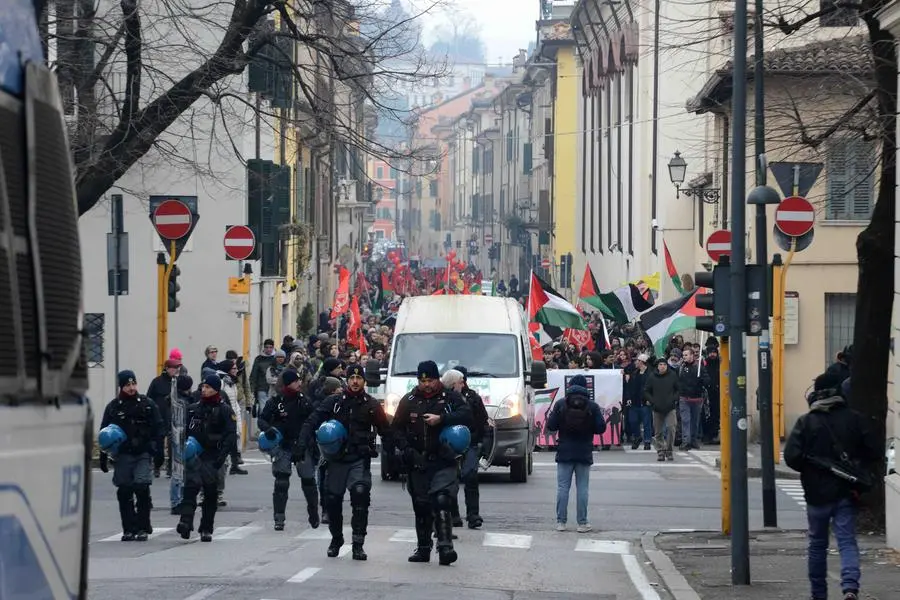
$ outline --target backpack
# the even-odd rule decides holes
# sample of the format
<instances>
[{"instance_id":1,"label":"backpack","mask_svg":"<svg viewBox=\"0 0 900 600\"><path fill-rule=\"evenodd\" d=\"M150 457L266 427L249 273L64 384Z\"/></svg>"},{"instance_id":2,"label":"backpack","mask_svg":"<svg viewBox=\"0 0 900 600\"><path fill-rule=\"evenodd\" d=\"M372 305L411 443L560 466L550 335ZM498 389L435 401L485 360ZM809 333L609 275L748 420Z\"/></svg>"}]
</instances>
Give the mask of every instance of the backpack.
<instances>
[{"instance_id":1,"label":"backpack","mask_svg":"<svg viewBox=\"0 0 900 600\"><path fill-rule=\"evenodd\" d=\"M563 418L562 431L568 434L575 435L591 435L594 431L594 419L590 409L590 404L589 400L579 397L565 398L565 404L562 416Z\"/></svg>"}]
</instances>

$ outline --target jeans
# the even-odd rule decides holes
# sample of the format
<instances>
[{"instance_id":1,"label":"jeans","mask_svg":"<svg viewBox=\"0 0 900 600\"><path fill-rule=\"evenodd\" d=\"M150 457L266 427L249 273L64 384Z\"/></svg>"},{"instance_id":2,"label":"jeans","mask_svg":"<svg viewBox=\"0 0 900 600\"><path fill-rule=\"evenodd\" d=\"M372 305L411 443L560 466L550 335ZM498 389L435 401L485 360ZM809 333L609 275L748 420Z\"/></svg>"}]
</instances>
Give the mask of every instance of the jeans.
<instances>
[{"instance_id":1,"label":"jeans","mask_svg":"<svg viewBox=\"0 0 900 600\"><path fill-rule=\"evenodd\" d=\"M679 399L679 405L682 427L682 445L687 446L694 444L699 444L700 421L703 405L702 401L691 401L686 398Z\"/></svg>"},{"instance_id":2,"label":"jeans","mask_svg":"<svg viewBox=\"0 0 900 600\"><path fill-rule=\"evenodd\" d=\"M659 454L672 454L677 420L675 409L664 414L652 411L653 427L655 434L656 449Z\"/></svg>"},{"instance_id":3,"label":"jeans","mask_svg":"<svg viewBox=\"0 0 900 600\"><path fill-rule=\"evenodd\" d=\"M630 407L629 418L631 434L636 437L641 434L641 426L643 426L643 443L649 444L653 436L653 429L652 408L649 406L632 406Z\"/></svg>"},{"instance_id":4,"label":"jeans","mask_svg":"<svg viewBox=\"0 0 900 600\"><path fill-rule=\"evenodd\" d=\"M816 506L807 505L808 528L808 576L810 581L812 599L817 600L827 600L827 558L829 543L829 529L832 529L837 543L841 565L841 582L842 592L859 591L860 569L860 559L856 536L856 508L851 500L844 499L832 504Z\"/></svg>"},{"instance_id":5,"label":"jeans","mask_svg":"<svg viewBox=\"0 0 900 600\"><path fill-rule=\"evenodd\" d=\"M558 523L566 523L570 488L573 473L575 477L576 493L576 508L577 524L582 525L587 524L587 512L589 497L589 480L591 465L586 463L561 462L557 464L557 497L556 510Z\"/></svg>"}]
</instances>

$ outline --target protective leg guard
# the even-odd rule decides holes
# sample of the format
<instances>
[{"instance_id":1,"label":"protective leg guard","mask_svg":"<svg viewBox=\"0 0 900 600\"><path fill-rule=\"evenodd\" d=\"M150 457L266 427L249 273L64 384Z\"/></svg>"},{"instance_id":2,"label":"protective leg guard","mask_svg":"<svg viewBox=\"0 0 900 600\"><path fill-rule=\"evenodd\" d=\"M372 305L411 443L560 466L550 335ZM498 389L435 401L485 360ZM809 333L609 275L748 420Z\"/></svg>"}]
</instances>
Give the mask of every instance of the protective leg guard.
<instances>
[{"instance_id":1,"label":"protective leg guard","mask_svg":"<svg viewBox=\"0 0 900 600\"><path fill-rule=\"evenodd\" d=\"M201 535L201 541L207 541L206 537L210 537L213 531L215 516L217 509L217 488L215 483L204 487L204 495L201 518L198 531Z\"/></svg>"},{"instance_id":2,"label":"protective leg guard","mask_svg":"<svg viewBox=\"0 0 900 600\"><path fill-rule=\"evenodd\" d=\"M350 490L350 502L352 510L351 518L352 540L354 544L362 544L367 533L368 515L368 511L370 504L370 489L365 484L354 484Z\"/></svg>"},{"instance_id":3,"label":"protective leg guard","mask_svg":"<svg viewBox=\"0 0 900 600\"><path fill-rule=\"evenodd\" d=\"M445 492L439 492L434 499L435 511L435 519L437 523L437 546L439 557L439 564L443 565L447 565L451 564L457 560L457 555L453 547L452 535L453 519L452 515L453 499L450 495Z\"/></svg>"},{"instance_id":4,"label":"protective leg guard","mask_svg":"<svg viewBox=\"0 0 900 600\"><path fill-rule=\"evenodd\" d=\"M409 557L407 562L418 563L430 562L430 553L432 548L431 533L433 526L433 521L430 517L430 506L428 511L429 515L421 514L414 504L415 518L415 525L417 537L417 548Z\"/></svg>"},{"instance_id":5,"label":"protective leg guard","mask_svg":"<svg viewBox=\"0 0 900 600\"><path fill-rule=\"evenodd\" d=\"M137 526L134 501L134 488L130 486L121 486L117 488L117 497L123 533L122 541L132 541L137 531Z\"/></svg>"},{"instance_id":6,"label":"protective leg guard","mask_svg":"<svg viewBox=\"0 0 900 600\"><path fill-rule=\"evenodd\" d=\"M326 510L329 518L328 523L329 531L332 537L331 543L328 549L328 557L336 557L340 549L344 542L343 533L343 519L342 512L343 498L339 496L329 495L326 500Z\"/></svg>"},{"instance_id":7,"label":"protective leg guard","mask_svg":"<svg viewBox=\"0 0 900 600\"><path fill-rule=\"evenodd\" d=\"M465 481L464 493L466 508L466 517L469 527L473 529L481 526L484 522L479 515L480 496L477 478L473 481L469 480Z\"/></svg>"},{"instance_id":8,"label":"protective leg guard","mask_svg":"<svg viewBox=\"0 0 900 600\"><path fill-rule=\"evenodd\" d=\"M303 478L301 481L301 488L306 501L308 514L308 522L313 529L318 528L320 523L319 512L319 502L318 489L314 478Z\"/></svg>"},{"instance_id":9,"label":"protective leg guard","mask_svg":"<svg viewBox=\"0 0 900 600\"><path fill-rule=\"evenodd\" d=\"M146 541L149 535L153 532L151 524L151 513L152 505L149 485L139 485L134 487L134 491L136 499L136 538L140 541Z\"/></svg>"},{"instance_id":10,"label":"protective leg guard","mask_svg":"<svg viewBox=\"0 0 900 600\"><path fill-rule=\"evenodd\" d=\"M275 477L273 492L273 509L275 526L277 530L283 529L285 521L286 506L288 499L288 492L290 485L289 475L286 474L282 475L280 474Z\"/></svg>"}]
</instances>

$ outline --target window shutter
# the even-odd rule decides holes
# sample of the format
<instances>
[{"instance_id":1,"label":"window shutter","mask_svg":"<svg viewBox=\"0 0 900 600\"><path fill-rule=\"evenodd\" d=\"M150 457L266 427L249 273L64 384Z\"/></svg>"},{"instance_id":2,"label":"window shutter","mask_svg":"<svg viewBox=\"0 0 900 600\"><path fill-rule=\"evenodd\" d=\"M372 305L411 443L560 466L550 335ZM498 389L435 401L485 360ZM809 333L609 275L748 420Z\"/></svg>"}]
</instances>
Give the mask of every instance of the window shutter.
<instances>
[{"instance_id":1,"label":"window shutter","mask_svg":"<svg viewBox=\"0 0 900 600\"><path fill-rule=\"evenodd\" d=\"M849 218L847 195L850 174L849 169L848 145L847 140L835 140L829 147L826 157L827 205L826 217L830 220L840 220Z\"/></svg>"},{"instance_id":2,"label":"window shutter","mask_svg":"<svg viewBox=\"0 0 900 600\"><path fill-rule=\"evenodd\" d=\"M850 218L857 220L867 220L871 218L871 214L874 203L874 170L877 166L876 151L876 144L869 140L854 140L853 145L854 151L851 158L851 163L853 167L853 178L851 182L851 188L848 198Z\"/></svg>"},{"instance_id":3,"label":"window shutter","mask_svg":"<svg viewBox=\"0 0 900 600\"><path fill-rule=\"evenodd\" d=\"M523 150L523 174L530 174L532 170L533 152L533 147L531 143L525 143Z\"/></svg>"}]
</instances>

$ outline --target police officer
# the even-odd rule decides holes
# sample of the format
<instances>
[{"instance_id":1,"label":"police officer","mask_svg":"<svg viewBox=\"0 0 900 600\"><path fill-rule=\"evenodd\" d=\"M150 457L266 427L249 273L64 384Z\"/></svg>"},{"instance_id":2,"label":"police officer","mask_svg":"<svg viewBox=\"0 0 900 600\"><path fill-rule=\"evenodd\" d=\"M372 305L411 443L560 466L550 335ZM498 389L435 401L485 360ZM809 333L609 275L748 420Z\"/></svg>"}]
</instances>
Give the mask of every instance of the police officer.
<instances>
[{"instance_id":1,"label":"police officer","mask_svg":"<svg viewBox=\"0 0 900 600\"><path fill-rule=\"evenodd\" d=\"M313 412L314 407L310 398L299 391L302 384L300 374L295 370L285 370L282 375L282 393L270 397L257 420L258 428L271 440L276 439L277 432L281 434L281 442L272 452L272 473L275 479L273 492L274 526L275 531L283 531L285 526L285 515L292 469L295 465L308 511L308 521L311 527L315 528L319 527L318 500L318 492L315 479L316 475L317 457L312 453L303 454L300 450L300 434L304 424Z\"/></svg>"},{"instance_id":2,"label":"police officer","mask_svg":"<svg viewBox=\"0 0 900 600\"><path fill-rule=\"evenodd\" d=\"M156 403L138 392L136 377L132 370L122 370L117 376L119 391L117 398L107 404L102 418L101 429L114 424L124 431L127 439L119 446L114 465L113 483L117 488L117 496L123 532L122 541L146 541L152 532L150 513L152 506L150 491L152 480L152 457L157 456L165 434L162 417ZM101 471L108 473L108 455L102 451L99 458Z\"/></svg>"},{"instance_id":3,"label":"police officer","mask_svg":"<svg viewBox=\"0 0 900 600\"><path fill-rule=\"evenodd\" d=\"M472 412L472 420L469 426L471 434L471 445L464 457L460 475L461 480L464 485L464 495L466 507L466 521L470 529L477 529L483 525L483 520L479 513L479 505L478 462L481 452L481 445L490 426L490 421L483 400L479 394L467 385L467 368L462 366L458 366L454 368L462 375L462 381L454 385L453 389L461 394ZM455 508L458 515L458 501Z\"/></svg>"},{"instance_id":4,"label":"police officer","mask_svg":"<svg viewBox=\"0 0 900 600\"><path fill-rule=\"evenodd\" d=\"M304 426L300 439L306 448L311 442L314 433L325 421L338 420L349 435L340 457L329 458L325 479L326 507L329 529L332 539L327 551L328 557L336 557L344 542L342 530L343 524L342 508L345 491L349 491L351 508L352 556L353 560L367 560L363 546L367 530L372 481L371 470L371 458L378 455L374 448L375 430L383 437L388 437L390 426L382 405L366 392L363 368L358 363L347 367L347 388L325 399Z\"/></svg>"},{"instance_id":5,"label":"police officer","mask_svg":"<svg viewBox=\"0 0 900 600\"><path fill-rule=\"evenodd\" d=\"M314 406L317 407L327 398L337 393L343 389L344 385L343 381L339 377L329 376L323 379L321 387L319 386L315 396L312 396ZM322 513L321 522L325 524L329 523L326 507L327 494L325 490L325 484L327 477L327 461L321 457L317 469L317 481Z\"/></svg>"},{"instance_id":6,"label":"police officer","mask_svg":"<svg viewBox=\"0 0 900 600\"><path fill-rule=\"evenodd\" d=\"M188 406L185 411L185 439L194 437L203 449L200 455L184 465L185 482L181 507L181 518L176 529L183 539L189 539L193 526L198 494L203 491L202 513L198 530L202 542L211 542L217 505L218 471L222 468L236 441L236 418L229 405L221 396L221 379L215 374L206 377L200 387L200 400Z\"/></svg>"},{"instance_id":7,"label":"police officer","mask_svg":"<svg viewBox=\"0 0 900 600\"><path fill-rule=\"evenodd\" d=\"M411 562L428 562L430 558L432 528L437 526L437 545L440 565L450 565L458 559L452 543L452 516L453 499L458 495L458 466L455 454L446 450L440 442L440 435L443 428L455 425L468 425L471 419L471 410L458 393L443 389L437 365L431 360L419 363L417 370L418 386L399 401L393 421L395 452L408 476L408 489L412 500L417 538L417 550L407 559Z\"/></svg>"}]
</instances>

